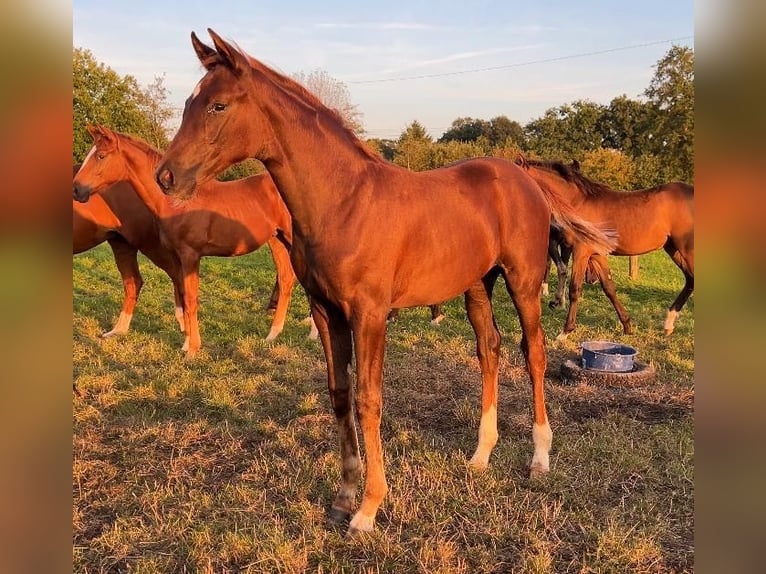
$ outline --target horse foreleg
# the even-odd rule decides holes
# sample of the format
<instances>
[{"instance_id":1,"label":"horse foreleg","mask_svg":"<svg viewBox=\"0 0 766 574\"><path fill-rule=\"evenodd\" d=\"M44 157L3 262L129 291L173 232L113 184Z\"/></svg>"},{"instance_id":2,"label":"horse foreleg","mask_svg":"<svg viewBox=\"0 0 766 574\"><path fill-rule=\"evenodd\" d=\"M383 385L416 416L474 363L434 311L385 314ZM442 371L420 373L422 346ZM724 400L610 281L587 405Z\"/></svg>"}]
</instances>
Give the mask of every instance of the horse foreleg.
<instances>
[{"instance_id":1,"label":"horse foreleg","mask_svg":"<svg viewBox=\"0 0 766 574\"><path fill-rule=\"evenodd\" d=\"M311 315L317 328L324 352L327 365L328 389L330 401L335 415L339 436L341 463L341 485L329 513L329 520L335 524L343 524L349 519L354 508L356 494L361 476L361 460L352 404L353 393L348 369L352 358L352 343L350 325L338 309L332 306L320 304L314 298L310 298Z\"/></svg>"},{"instance_id":2,"label":"horse foreleg","mask_svg":"<svg viewBox=\"0 0 766 574\"><path fill-rule=\"evenodd\" d=\"M114 238L108 240L112 249L115 261L122 278L124 294L123 305L118 320L111 330L102 334L103 339L124 334L128 332L139 293L143 285L143 280L138 266L136 249L123 240Z\"/></svg>"},{"instance_id":3,"label":"horse foreleg","mask_svg":"<svg viewBox=\"0 0 766 574\"><path fill-rule=\"evenodd\" d=\"M187 256L186 260L182 261L183 283L184 313L184 318L186 338L182 350L186 352L186 358L194 358L201 347L201 340L199 328L198 317L199 275L199 257L195 254Z\"/></svg>"},{"instance_id":4,"label":"horse foreleg","mask_svg":"<svg viewBox=\"0 0 766 574\"><path fill-rule=\"evenodd\" d=\"M549 454L552 443L552 434L547 415L544 392L544 377L547 363L544 345L544 333L541 323L541 302L531 283L514 274L506 274L506 282L509 293L519 316L522 332L521 345L532 386L533 402L533 422L532 435L534 451L530 466L530 478L549 472Z\"/></svg>"},{"instance_id":5,"label":"horse foreleg","mask_svg":"<svg viewBox=\"0 0 766 574\"><path fill-rule=\"evenodd\" d=\"M477 447L470 461L472 467L482 470L488 466L490 454L498 440L497 421L498 372L501 337L495 322L491 301L492 290L498 274L494 271L483 280L473 285L464 295L467 316L476 336L478 358L482 377L482 406Z\"/></svg>"},{"instance_id":6,"label":"horse foreleg","mask_svg":"<svg viewBox=\"0 0 766 574\"><path fill-rule=\"evenodd\" d=\"M275 339L283 330L289 304L296 277L290 260L290 256L289 252L285 246L277 237L270 239L268 243L276 269L277 274L278 296L276 308L269 334L265 337L267 341Z\"/></svg>"},{"instance_id":7,"label":"horse foreleg","mask_svg":"<svg viewBox=\"0 0 766 574\"><path fill-rule=\"evenodd\" d=\"M348 532L349 536L361 531L369 531L373 529L376 513L388 490L385 474L380 428L382 412L382 378L385 343L387 309L371 308L357 309L352 321L353 327L354 348L356 353L357 379L357 394L355 403L360 427L363 433L366 455L366 477L364 495L358 510L350 522Z\"/></svg>"},{"instance_id":8,"label":"horse foreleg","mask_svg":"<svg viewBox=\"0 0 766 574\"><path fill-rule=\"evenodd\" d=\"M600 254L595 254L591 256L589 264L595 267L597 277L605 294L612 304L623 327L624 334L630 334L632 330L631 320L626 310L617 297L616 288L616 284L612 278L611 273L606 257Z\"/></svg>"},{"instance_id":9,"label":"horse foreleg","mask_svg":"<svg viewBox=\"0 0 766 574\"><path fill-rule=\"evenodd\" d=\"M565 324L562 333L558 335L557 339L561 340L566 338L576 327L576 317L587 265L589 257L591 253L584 251L573 250L573 258L572 273L569 288L569 307Z\"/></svg>"},{"instance_id":10,"label":"horse foreleg","mask_svg":"<svg viewBox=\"0 0 766 574\"><path fill-rule=\"evenodd\" d=\"M669 308L664 324L664 331L666 335L670 335L674 330L675 321L682 308L694 290L694 262L693 251L689 250L682 254L674 245L669 242L665 247L666 251L683 273L685 278L685 284L681 291Z\"/></svg>"}]
</instances>

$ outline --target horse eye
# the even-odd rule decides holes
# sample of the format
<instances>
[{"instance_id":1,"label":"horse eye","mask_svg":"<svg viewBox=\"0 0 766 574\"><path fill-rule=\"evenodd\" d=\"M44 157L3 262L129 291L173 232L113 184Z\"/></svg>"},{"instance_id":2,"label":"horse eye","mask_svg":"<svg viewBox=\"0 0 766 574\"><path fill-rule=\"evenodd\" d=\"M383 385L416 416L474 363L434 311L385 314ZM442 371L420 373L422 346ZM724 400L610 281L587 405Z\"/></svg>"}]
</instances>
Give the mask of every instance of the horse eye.
<instances>
[{"instance_id":1,"label":"horse eye","mask_svg":"<svg viewBox=\"0 0 766 574\"><path fill-rule=\"evenodd\" d=\"M222 112L227 108L226 104L225 104L217 102L213 104L212 104L210 108L209 109L209 113L218 113Z\"/></svg>"},{"instance_id":2,"label":"horse eye","mask_svg":"<svg viewBox=\"0 0 766 574\"><path fill-rule=\"evenodd\" d=\"M106 155L107 154L103 152L99 152L97 155L97 157L100 161L101 160L105 159Z\"/></svg>"}]
</instances>

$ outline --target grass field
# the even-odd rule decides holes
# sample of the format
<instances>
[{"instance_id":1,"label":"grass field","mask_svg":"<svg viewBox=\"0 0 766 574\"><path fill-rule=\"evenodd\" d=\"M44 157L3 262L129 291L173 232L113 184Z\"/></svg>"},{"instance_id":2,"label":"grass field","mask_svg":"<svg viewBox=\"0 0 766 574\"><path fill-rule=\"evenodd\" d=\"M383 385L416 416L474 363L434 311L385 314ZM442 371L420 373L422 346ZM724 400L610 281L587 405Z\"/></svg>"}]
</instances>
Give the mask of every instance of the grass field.
<instances>
[{"instance_id":1,"label":"grass field","mask_svg":"<svg viewBox=\"0 0 766 574\"><path fill-rule=\"evenodd\" d=\"M203 350L195 361L183 360L169 279L144 259L140 262L146 282L129 335L119 339L99 339L118 315L123 290L108 248L103 246L74 258L74 379L82 395L73 397L73 560L75 572L413 572L434 573L691 572L694 568L694 343L693 298L677 320L675 333L667 339L661 331L666 309L682 285L681 275L663 252L642 256L639 281L627 279L627 258L611 258L620 297L633 318L634 335L622 336L615 313L597 286L586 286L577 329L564 344L555 342L565 313L544 308L544 325L548 340L547 402L554 435L550 475L530 483L526 471L531 454L531 393L519 349L518 319L500 282L495 293L497 318L503 337L499 415L500 439L486 472L476 473L466 465L477 441L481 387L472 334L459 298L446 305L447 317L438 328L430 326L428 309L403 310L388 332L382 431L389 489L373 533L350 541L324 521L339 478L336 431L326 392L324 360L319 342L307 340L307 303L301 288L296 289L284 334L275 342L263 343L271 319L263 313L274 275L266 250L237 259L203 259L200 316ZM646 387L620 390L562 383L557 373L562 362L577 355L579 341L606 338L634 345L658 373Z\"/></svg>"}]
</instances>

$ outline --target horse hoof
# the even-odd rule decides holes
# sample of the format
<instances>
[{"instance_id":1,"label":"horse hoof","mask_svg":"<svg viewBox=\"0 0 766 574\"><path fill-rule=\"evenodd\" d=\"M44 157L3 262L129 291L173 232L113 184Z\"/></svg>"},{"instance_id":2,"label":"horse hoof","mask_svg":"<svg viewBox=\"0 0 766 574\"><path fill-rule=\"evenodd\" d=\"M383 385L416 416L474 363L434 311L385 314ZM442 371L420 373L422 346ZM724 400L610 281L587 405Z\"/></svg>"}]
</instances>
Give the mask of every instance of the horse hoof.
<instances>
[{"instance_id":1,"label":"horse hoof","mask_svg":"<svg viewBox=\"0 0 766 574\"><path fill-rule=\"evenodd\" d=\"M530 470L529 476L530 480L541 478L549 472L548 468L543 467L543 465L539 463L535 463L531 465Z\"/></svg>"},{"instance_id":2,"label":"horse hoof","mask_svg":"<svg viewBox=\"0 0 766 574\"><path fill-rule=\"evenodd\" d=\"M431 324L435 326L438 326L440 323L445 317L446 316L442 314L435 318L431 320Z\"/></svg>"},{"instance_id":3,"label":"horse hoof","mask_svg":"<svg viewBox=\"0 0 766 574\"><path fill-rule=\"evenodd\" d=\"M329 524L336 526L343 526L348 524L351 516L350 512L345 511L341 509L335 508L334 507L329 510L327 518Z\"/></svg>"},{"instance_id":4,"label":"horse hoof","mask_svg":"<svg viewBox=\"0 0 766 574\"><path fill-rule=\"evenodd\" d=\"M550 309L556 309L559 305L559 304L557 301L553 300L550 301L549 301L548 305Z\"/></svg>"},{"instance_id":5,"label":"horse hoof","mask_svg":"<svg viewBox=\"0 0 766 574\"><path fill-rule=\"evenodd\" d=\"M126 331L121 331L113 329L113 330L106 332L104 332L101 336L101 338L105 339L123 335L126 334Z\"/></svg>"},{"instance_id":6,"label":"horse hoof","mask_svg":"<svg viewBox=\"0 0 766 574\"><path fill-rule=\"evenodd\" d=\"M363 532L372 532L374 528L374 517L363 516L358 513L351 519L346 535L347 538L352 538L360 536Z\"/></svg>"},{"instance_id":7,"label":"horse hoof","mask_svg":"<svg viewBox=\"0 0 766 574\"><path fill-rule=\"evenodd\" d=\"M561 342L563 342L567 340L568 338L568 333L561 332L556 338L556 341Z\"/></svg>"}]
</instances>

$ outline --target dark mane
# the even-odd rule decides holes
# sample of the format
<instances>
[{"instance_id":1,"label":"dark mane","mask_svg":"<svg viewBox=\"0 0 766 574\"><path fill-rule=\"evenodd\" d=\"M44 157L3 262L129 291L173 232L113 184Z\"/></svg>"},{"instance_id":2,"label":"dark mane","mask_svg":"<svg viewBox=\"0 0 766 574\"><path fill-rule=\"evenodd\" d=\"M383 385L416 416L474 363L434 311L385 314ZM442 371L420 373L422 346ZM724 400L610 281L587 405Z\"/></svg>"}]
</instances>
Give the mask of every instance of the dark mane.
<instances>
[{"instance_id":1,"label":"dark mane","mask_svg":"<svg viewBox=\"0 0 766 574\"><path fill-rule=\"evenodd\" d=\"M585 176L578 170L560 161L549 161L525 159L527 165L555 172L566 181L577 185L584 195L595 197L615 191L607 185L597 182L591 180Z\"/></svg>"},{"instance_id":2,"label":"dark mane","mask_svg":"<svg viewBox=\"0 0 766 574\"><path fill-rule=\"evenodd\" d=\"M339 112L326 106L317 96L297 81L277 71L249 55L242 49L237 47L238 51L245 57L252 67L263 73L275 86L288 95L299 100L303 104L330 117L337 126L356 147L360 151L370 159L379 162L384 162L382 157L362 143L354 132L348 126Z\"/></svg>"}]
</instances>

